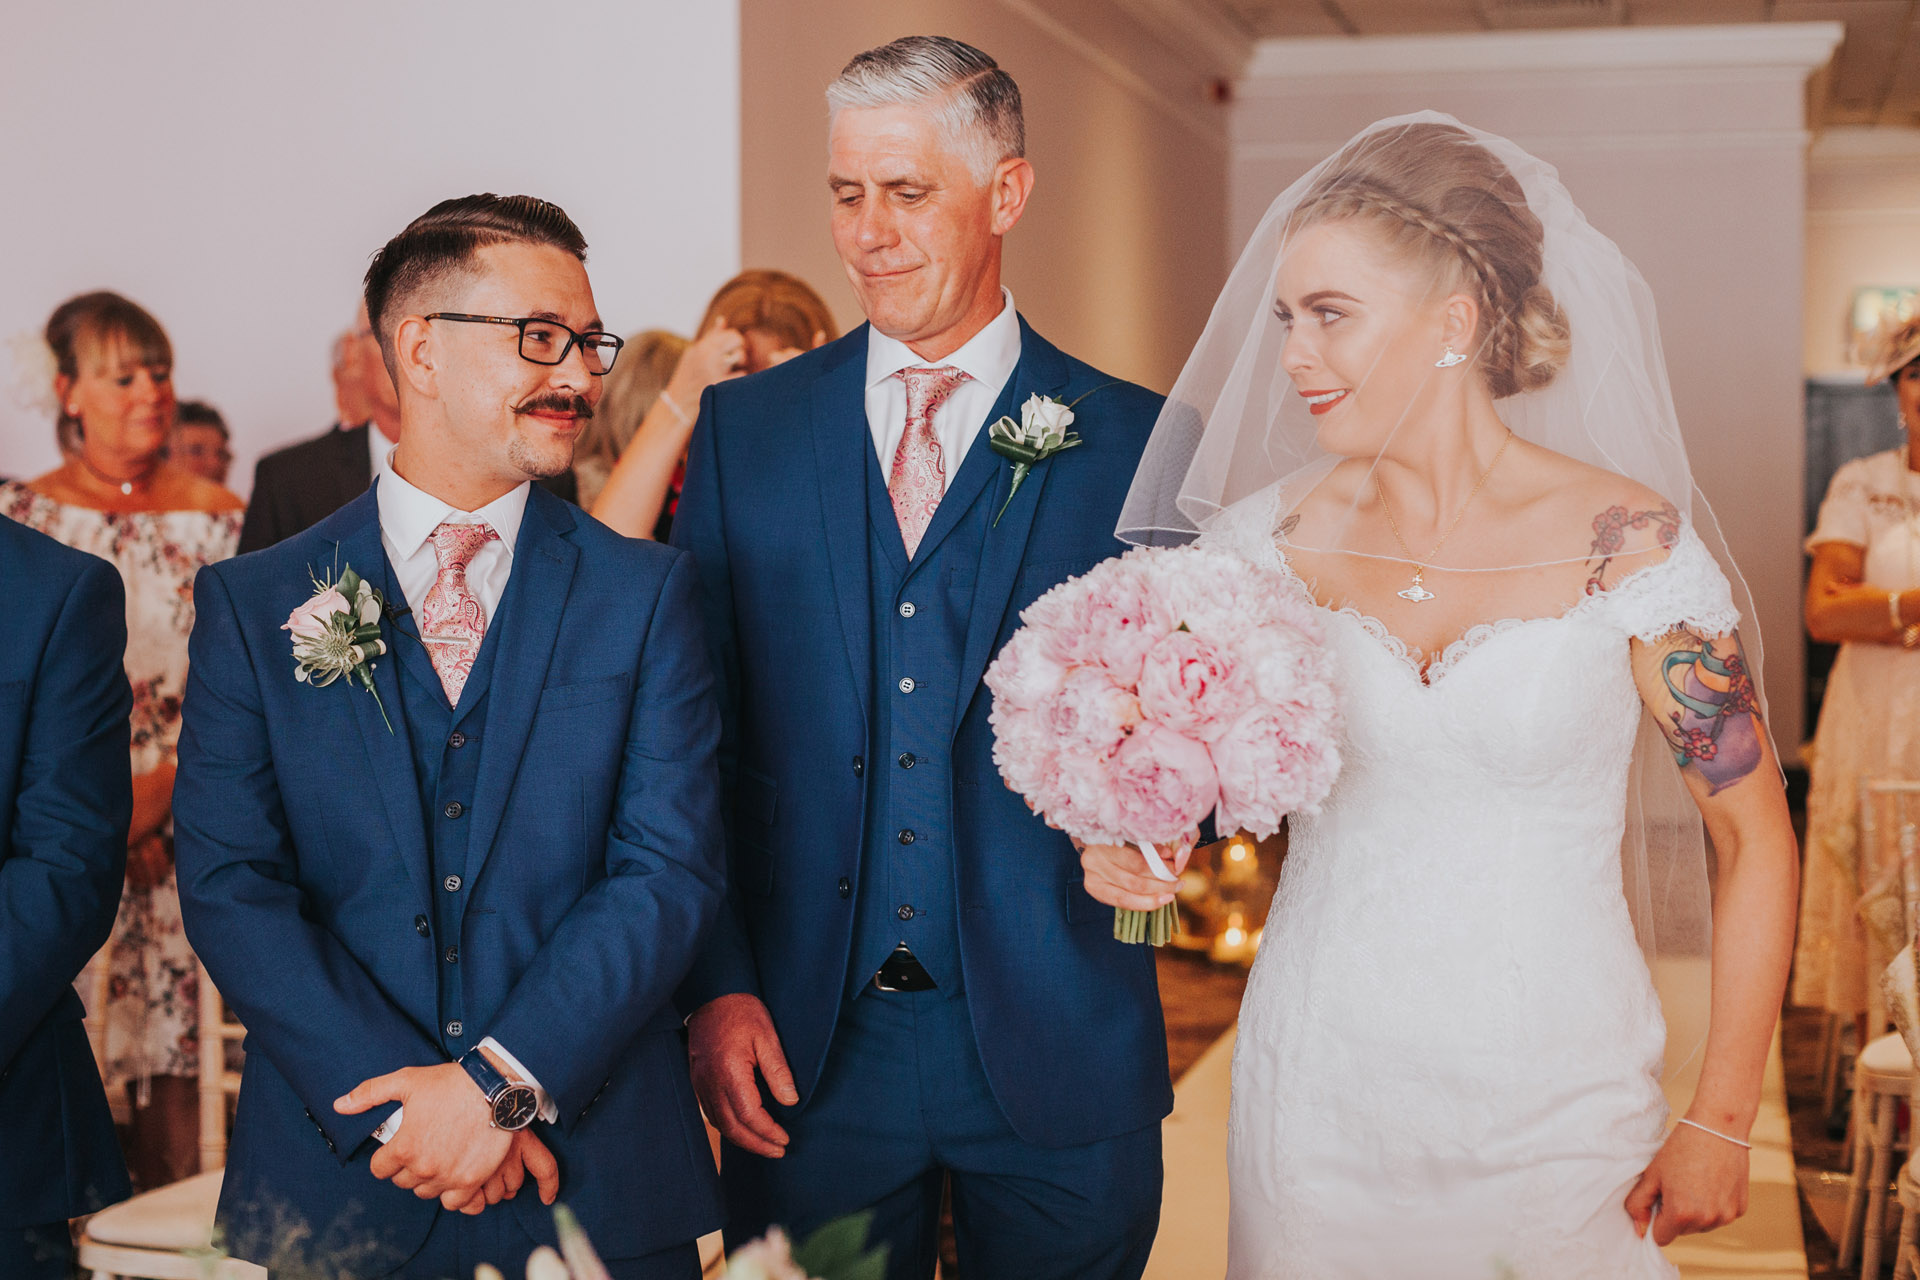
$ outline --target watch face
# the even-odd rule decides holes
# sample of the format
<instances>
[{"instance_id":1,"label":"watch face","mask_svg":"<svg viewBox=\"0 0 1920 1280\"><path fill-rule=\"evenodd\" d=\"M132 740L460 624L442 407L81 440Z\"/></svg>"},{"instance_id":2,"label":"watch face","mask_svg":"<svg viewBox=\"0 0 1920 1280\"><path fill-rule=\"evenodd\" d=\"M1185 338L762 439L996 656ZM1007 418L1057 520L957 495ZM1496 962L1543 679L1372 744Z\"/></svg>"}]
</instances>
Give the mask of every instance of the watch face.
<instances>
[{"instance_id":1,"label":"watch face","mask_svg":"<svg viewBox=\"0 0 1920 1280\"><path fill-rule=\"evenodd\" d=\"M537 1099L533 1089L524 1085L511 1085L497 1095L493 1102L493 1121L496 1127L505 1130L520 1130L530 1124L537 1114Z\"/></svg>"}]
</instances>

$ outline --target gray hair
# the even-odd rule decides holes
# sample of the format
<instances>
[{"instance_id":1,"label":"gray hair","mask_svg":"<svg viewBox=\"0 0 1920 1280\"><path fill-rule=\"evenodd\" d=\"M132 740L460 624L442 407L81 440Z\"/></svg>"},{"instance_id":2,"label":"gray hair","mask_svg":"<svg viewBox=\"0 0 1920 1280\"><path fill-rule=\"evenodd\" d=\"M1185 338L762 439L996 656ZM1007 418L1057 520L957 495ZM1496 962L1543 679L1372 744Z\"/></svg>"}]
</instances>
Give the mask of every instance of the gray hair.
<instances>
[{"instance_id":1,"label":"gray hair","mask_svg":"<svg viewBox=\"0 0 1920 1280\"><path fill-rule=\"evenodd\" d=\"M826 91L830 121L843 109L932 104L932 113L943 134L967 153L971 172L978 182L985 184L1000 161L1025 156L1024 118L1020 93L1014 79L984 52L950 37L908 36L855 56Z\"/></svg>"}]
</instances>

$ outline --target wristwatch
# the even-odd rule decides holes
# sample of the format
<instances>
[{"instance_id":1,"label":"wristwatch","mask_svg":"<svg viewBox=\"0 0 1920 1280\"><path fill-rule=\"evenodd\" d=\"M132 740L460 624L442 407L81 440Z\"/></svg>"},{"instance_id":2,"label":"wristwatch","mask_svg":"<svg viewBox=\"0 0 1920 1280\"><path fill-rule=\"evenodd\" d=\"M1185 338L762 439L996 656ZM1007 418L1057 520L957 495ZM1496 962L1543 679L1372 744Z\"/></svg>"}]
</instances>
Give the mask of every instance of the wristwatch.
<instances>
[{"instance_id":1,"label":"wristwatch","mask_svg":"<svg viewBox=\"0 0 1920 1280\"><path fill-rule=\"evenodd\" d=\"M457 1059L483 1093L491 1109L491 1125L501 1130L515 1131L526 1128L538 1114L538 1100L535 1091L530 1085L509 1080L497 1070L479 1049L475 1047Z\"/></svg>"}]
</instances>

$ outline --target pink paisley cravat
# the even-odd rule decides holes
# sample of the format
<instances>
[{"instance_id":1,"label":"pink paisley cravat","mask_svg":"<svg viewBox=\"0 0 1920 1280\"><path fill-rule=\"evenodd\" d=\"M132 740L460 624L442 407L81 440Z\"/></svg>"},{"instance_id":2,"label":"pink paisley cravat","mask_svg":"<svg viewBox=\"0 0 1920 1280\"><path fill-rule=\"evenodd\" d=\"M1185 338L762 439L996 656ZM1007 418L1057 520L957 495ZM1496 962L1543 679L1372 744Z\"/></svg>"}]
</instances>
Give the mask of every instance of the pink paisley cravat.
<instances>
[{"instance_id":1,"label":"pink paisley cravat","mask_svg":"<svg viewBox=\"0 0 1920 1280\"><path fill-rule=\"evenodd\" d=\"M904 382L907 399L906 426L892 463L888 488L909 558L914 555L944 495L946 480L942 450L933 423L936 411L969 375L951 365L934 368L917 367L900 370L894 375Z\"/></svg>"},{"instance_id":2,"label":"pink paisley cravat","mask_svg":"<svg viewBox=\"0 0 1920 1280\"><path fill-rule=\"evenodd\" d=\"M483 524L442 522L430 535L438 563L438 574L419 611L418 628L450 704L456 706L480 648L487 626L486 610L467 580L468 565L482 547L499 536L491 526Z\"/></svg>"}]
</instances>

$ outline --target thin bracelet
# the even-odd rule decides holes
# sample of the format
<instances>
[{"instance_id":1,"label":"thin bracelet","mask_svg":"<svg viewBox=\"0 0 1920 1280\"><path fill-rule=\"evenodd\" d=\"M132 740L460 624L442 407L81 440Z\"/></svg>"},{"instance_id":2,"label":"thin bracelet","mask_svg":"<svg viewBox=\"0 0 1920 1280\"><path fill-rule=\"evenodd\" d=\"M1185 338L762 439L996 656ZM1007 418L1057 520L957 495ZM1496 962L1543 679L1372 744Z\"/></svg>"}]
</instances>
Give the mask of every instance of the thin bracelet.
<instances>
[{"instance_id":1,"label":"thin bracelet","mask_svg":"<svg viewBox=\"0 0 1920 1280\"><path fill-rule=\"evenodd\" d=\"M665 404L678 419L683 426L693 426L693 420L677 403L664 388L658 394L658 399ZM1896 615L1896 626L1898 626L1897 617L1897 602L1893 607Z\"/></svg>"},{"instance_id":2,"label":"thin bracelet","mask_svg":"<svg viewBox=\"0 0 1920 1280\"><path fill-rule=\"evenodd\" d=\"M1750 1151L1752 1147L1750 1142L1736 1138L1686 1118L1680 1118L1677 1123L1695 1128L1730 1143Z\"/></svg>"},{"instance_id":3,"label":"thin bracelet","mask_svg":"<svg viewBox=\"0 0 1920 1280\"><path fill-rule=\"evenodd\" d=\"M1902 619L1900 605L1900 593L1896 591L1889 591L1887 596L1891 626L1897 631L1902 630L1906 625Z\"/></svg>"}]
</instances>

